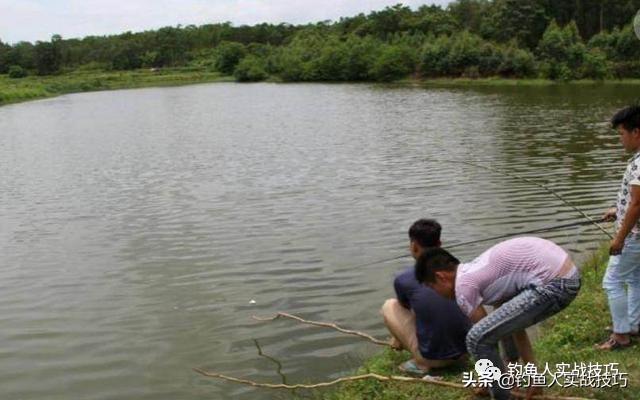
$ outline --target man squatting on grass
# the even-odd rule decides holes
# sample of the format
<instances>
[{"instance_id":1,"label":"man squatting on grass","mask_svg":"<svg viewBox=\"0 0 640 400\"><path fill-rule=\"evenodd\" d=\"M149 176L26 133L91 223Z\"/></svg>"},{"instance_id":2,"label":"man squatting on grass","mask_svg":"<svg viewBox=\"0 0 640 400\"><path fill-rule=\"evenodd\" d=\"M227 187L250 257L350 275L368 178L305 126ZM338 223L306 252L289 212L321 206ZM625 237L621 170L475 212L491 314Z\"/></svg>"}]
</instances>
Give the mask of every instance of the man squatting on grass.
<instances>
[{"instance_id":1,"label":"man squatting on grass","mask_svg":"<svg viewBox=\"0 0 640 400\"><path fill-rule=\"evenodd\" d=\"M620 140L625 150L633 154L627 165L618 194L616 206L608 210L604 216L605 220L616 220L616 235L610 244L610 256L606 272L603 281L603 287L608 297L609 306L613 322L613 330L609 339L596 347L602 350L614 350L631 345L630 335L638 335L638 326L640 322L640 226L638 222L640 218L640 106L631 106L618 111L612 118L612 127L617 129L620 136ZM625 293L625 283L628 288Z\"/></svg>"},{"instance_id":2,"label":"man squatting on grass","mask_svg":"<svg viewBox=\"0 0 640 400\"><path fill-rule=\"evenodd\" d=\"M524 363L535 363L532 348L525 329L559 312L572 302L580 289L580 274L569 256L561 247L550 241L534 237L521 237L501 242L490 248L470 263L462 263L443 248L435 248L424 252L418 259L415 266L416 279L432 288L443 297L456 300L460 308L474 323L466 338L467 351L477 360L488 359L504 372L505 368L497 349L498 340L512 335ZM490 389L492 396L498 400L510 399L510 391L499 387L496 380ZM488 316L482 305L499 306ZM541 393L540 388L529 388L527 396Z\"/></svg>"},{"instance_id":3,"label":"man squatting on grass","mask_svg":"<svg viewBox=\"0 0 640 400\"><path fill-rule=\"evenodd\" d=\"M397 298L386 300L381 310L385 324L392 336L391 346L397 349L407 349L414 357L399 367L402 371L416 375L426 375L431 368L444 367L450 365L466 355L465 337L471 325L468 319L460 310L453 300L443 298L429 288L419 283L416 279L413 265L395 278L394 287ZM427 249L440 246L441 225L437 221L430 219L421 219L412 224L409 230L409 247L412 256L416 259Z\"/></svg>"},{"instance_id":4,"label":"man squatting on grass","mask_svg":"<svg viewBox=\"0 0 640 400\"><path fill-rule=\"evenodd\" d=\"M454 300L446 299L440 296L430 288L419 283L416 279L413 265L395 278L394 283L396 298L386 300L381 310L385 324L392 336L391 346L397 349L407 349L414 357L399 367L402 371L416 375L425 375L433 368L445 367L466 358L466 351L465 339L471 324L468 318L461 311ZM409 247L411 255L416 259L426 250L435 247L440 247L441 225L433 219L420 219L412 224L409 230ZM512 340L502 342L507 360L515 362L519 357Z\"/></svg>"}]
</instances>

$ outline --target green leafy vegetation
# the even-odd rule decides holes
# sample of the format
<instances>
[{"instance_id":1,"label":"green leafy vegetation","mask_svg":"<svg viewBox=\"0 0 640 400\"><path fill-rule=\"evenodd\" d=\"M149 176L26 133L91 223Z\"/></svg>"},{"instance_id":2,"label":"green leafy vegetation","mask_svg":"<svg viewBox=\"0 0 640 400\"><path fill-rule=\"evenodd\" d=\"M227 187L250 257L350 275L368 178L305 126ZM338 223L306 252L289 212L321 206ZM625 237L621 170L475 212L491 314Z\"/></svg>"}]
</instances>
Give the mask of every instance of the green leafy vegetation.
<instances>
[{"instance_id":1,"label":"green leafy vegetation","mask_svg":"<svg viewBox=\"0 0 640 400\"><path fill-rule=\"evenodd\" d=\"M8 70L8 74L9 78L17 79L26 77L27 75L27 71L23 68L19 66L15 65L11 65Z\"/></svg>"},{"instance_id":2,"label":"green leafy vegetation","mask_svg":"<svg viewBox=\"0 0 640 400\"><path fill-rule=\"evenodd\" d=\"M253 56L248 56L241 60L236 67L234 71L234 75L237 80L241 82L253 82L265 80L268 76L265 65L263 60L257 57Z\"/></svg>"}]
</instances>

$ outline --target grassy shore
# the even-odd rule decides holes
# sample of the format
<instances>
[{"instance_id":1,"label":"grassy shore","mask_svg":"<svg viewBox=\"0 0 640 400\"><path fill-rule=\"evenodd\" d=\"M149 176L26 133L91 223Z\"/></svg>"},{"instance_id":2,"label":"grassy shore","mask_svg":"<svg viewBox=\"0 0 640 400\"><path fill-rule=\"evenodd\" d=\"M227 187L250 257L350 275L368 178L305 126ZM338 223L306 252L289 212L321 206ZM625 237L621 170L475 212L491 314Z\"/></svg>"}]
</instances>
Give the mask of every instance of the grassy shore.
<instances>
[{"instance_id":1,"label":"grassy shore","mask_svg":"<svg viewBox=\"0 0 640 400\"><path fill-rule=\"evenodd\" d=\"M146 70L124 71L81 70L50 76L30 76L18 79L12 79L5 75L0 75L0 105L3 105L72 93L94 91L148 87L171 86L213 82L227 82L236 80L231 76L226 76L198 67L188 68L167 68L157 71ZM538 86L561 85L640 85L640 79L610 80L606 81L578 80L565 83L541 79L520 79L486 78L475 79L463 78L418 79L408 78L394 82L397 84L428 87L461 87L484 86ZM273 77L268 80L274 82L281 82L277 77Z\"/></svg>"},{"instance_id":2,"label":"grassy shore","mask_svg":"<svg viewBox=\"0 0 640 400\"><path fill-rule=\"evenodd\" d=\"M450 87L481 86L537 86L572 85L584 86L589 85L640 85L640 79L590 80L586 79L569 81L567 82L544 79L509 79L496 77L490 78L480 78L476 79L466 78L455 78L417 79L407 79L399 81L400 83L423 86Z\"/></svg>"},{"instance_id":3,"label":"grassy shore","mask_svg":"<svg viewBox=\"0 0 640 400\"><path fill-rule=\"evenodd\" d=\"M534 345L539 367L548 362L554 372L555 365L561 363L597 363L601 364L618 363L620 372L628 373L628 388L565 388L553 387L545 390L546 394L611 400L640 398L640 344L621 351L605 352L596 351L592 345L606 338L605 328L610 322L606 298L600 286L607 259L607 252L601 249L582 265L583 286L578 297L569 307L540 326L540 336ZM385 383L369 380L344 384L338 388L320 395L323 400L341 400L372 399L389 400L410 399L437 400L472 399L473 395L467 390L450 389L426 384ZM396 366L410 357L408 353L387 350L366 361L357 373L373 372L384 375L401 375ZM445 380L462 384L462 372L474 370L470 363L466 368L441 372Z\"/></svg>"},{"instance_id":4,"label":"grassy shore","mask_svg":"<svg viewBox=\"0 0 640 400\"><path fill-rule=\"evenodd\" d=\"M71 93L92 91L163 86L169 86L222 81L232 81L233 77L223 76L216 72L194 69L163 69L159 71L144 70L128 71L76 71L58 75L48 76L31 76L19 79L12 79L5 75L0 75L0 105L8 104Z\"/></svg>"}]
</instances>

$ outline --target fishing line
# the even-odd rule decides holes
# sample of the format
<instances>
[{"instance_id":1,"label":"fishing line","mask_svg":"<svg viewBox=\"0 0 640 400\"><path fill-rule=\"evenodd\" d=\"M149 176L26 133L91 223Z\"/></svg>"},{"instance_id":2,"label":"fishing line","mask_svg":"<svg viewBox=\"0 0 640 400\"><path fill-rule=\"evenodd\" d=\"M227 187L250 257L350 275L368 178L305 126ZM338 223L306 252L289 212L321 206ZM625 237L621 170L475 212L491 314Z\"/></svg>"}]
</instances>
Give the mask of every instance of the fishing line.
<instances>
[{"instance_id":1,"label":"fishing line","mask_svg":"<svg viewBox=\"0 0 640 400\"><path fill-rule=\"evenodd\" d=\"M527 231L505 234L465 242L457 243L447 246L442 247L446 249L451 249L484 242L507 238L516 236L546 232L566 228L575 227L593 224L595 222L597 223L606 222L602 219L595 221L591 219L588 221L582 221L544 227ZM380 264L397 260L409 257L412 255L407 253L395 257L357 265L355 266L356 268Z\"/></svg>"}]
</instances>

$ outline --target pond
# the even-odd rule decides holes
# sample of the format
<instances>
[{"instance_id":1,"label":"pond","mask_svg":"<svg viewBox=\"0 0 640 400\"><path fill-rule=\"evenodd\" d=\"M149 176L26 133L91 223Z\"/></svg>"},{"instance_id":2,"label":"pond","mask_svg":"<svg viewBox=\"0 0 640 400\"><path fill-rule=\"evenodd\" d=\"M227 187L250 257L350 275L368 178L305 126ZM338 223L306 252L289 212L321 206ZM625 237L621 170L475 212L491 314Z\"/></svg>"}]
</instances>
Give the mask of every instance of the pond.
<instances>
[{"instance_id":1,"label":"pond","mask_svg":"<svg viewBox=\"0 0 640 400\"><path fill-rule=\"evenodd\" d=\"M577 212L538 186L523 180L463 163L479 163L540 182L595 218L614 201L626 156L608 122L613 112L635 99L637 88L623 85L580 85L436 88L359 84L217 84L76 94L0 108L0 266L0 386L6 398L35 399L268 399L275 394L202 378L191 370L193 366L262 381L280 382L275 363L258 355L256 340L264 353L281 361L288 382L323 381L348 373L380 348L359 339L289 321L255 322L251 315L269 316L281 310L315 320L330 321L380 337L387 336L378 311L384 300L392 295L393 274L411 264L409 259L366 266L358 266L407 252L407 228L419 217L437 218L442 224L444 245L583 220ZM577 259L598 246L605 236L589 225L540 234L570 249ZM467 261L494 242L459 247L454 254Z\"/></svg>"}]
</instances>

